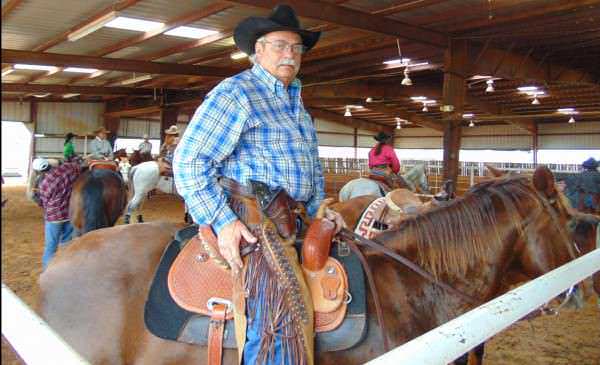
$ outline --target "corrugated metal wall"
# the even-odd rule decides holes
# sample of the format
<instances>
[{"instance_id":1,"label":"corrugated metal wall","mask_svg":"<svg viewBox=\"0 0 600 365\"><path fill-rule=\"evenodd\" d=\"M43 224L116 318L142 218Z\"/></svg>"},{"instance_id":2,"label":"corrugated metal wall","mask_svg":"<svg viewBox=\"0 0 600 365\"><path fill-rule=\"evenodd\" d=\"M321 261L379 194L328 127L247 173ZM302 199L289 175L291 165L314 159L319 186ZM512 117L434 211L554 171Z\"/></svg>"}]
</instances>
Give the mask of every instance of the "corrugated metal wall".
<instances>
[{"instance_id":1,"label":"corrugated metal wall","mask_svg":"<svg viewBox=\"0 0 600 365\"><path fill-rule=\"evenodd\" d=\"M148 134L150 139L160 139L160 121L154 120L130 119L121 119L119 129L119 137L128 138L142 138L144 134ZM177 123L181 136L187 127L187 123Z\"/></svg>"},{"instance_id":2,"label":"corrugated metal wall","mask_svg":"<svg viewBox=\"0 0 600 365\"><path fill-rule=\"evenodd\" d=\"M442 149L442 133L432 129L426 128L403 128L399 130L395 130L396 137L394 143L395 148L404 149Z\"/></svg>"},{"instance_id":3,"label":"corrugated metal wall","mask_svg":"<svg viewBox=\"0 0 600 365\"><path fill-rule=\"evenodd\" d=\"M104 103L46 103L38 102L36 133L53 134L58 134L63 135L70 132L80 135L90 134L94 130L103 125Z\"/></svg>"},{"instance_id":4,"label":"corrugated metal wall","mask_svg":"<svg viewBox=\"0 0 600 365\"><path fill-rule=\"evenodd\" d=\"M596 122L576 123L550 124L539 125L538 132L540 135L538 141L540 149L600 149L600 121Z\"/></svg>"},{"instance_id":5,"label":"corrugated metal wall","mask_svg":"<svg viewBox=\"0 0 600 365\"><path fill-rule=\"evenodd\" d=\"M11 121L16 121L27 122L31 121L30 110L30 102L6 101L2 101L2 120Z\"/></svg>"}]
</instances>

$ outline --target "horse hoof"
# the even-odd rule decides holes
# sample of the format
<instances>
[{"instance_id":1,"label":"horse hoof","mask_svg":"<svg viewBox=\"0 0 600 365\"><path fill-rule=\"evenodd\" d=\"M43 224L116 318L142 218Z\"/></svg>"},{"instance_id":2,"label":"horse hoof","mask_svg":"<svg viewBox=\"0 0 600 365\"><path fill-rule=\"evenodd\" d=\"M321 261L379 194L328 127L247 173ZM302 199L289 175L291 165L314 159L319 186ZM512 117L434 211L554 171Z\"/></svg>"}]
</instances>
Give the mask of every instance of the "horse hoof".
<instances>
[{"instance_id":1,"label":"horse hoof","mask_svg":"<svg viewBox=\"0 0 600 365\"><path fill-rule=\"evenodd\" d=\"M142 215L138 215L137 218L138 223L142 223L144 222L143 219Z\"/></svg>"}]
</instances>

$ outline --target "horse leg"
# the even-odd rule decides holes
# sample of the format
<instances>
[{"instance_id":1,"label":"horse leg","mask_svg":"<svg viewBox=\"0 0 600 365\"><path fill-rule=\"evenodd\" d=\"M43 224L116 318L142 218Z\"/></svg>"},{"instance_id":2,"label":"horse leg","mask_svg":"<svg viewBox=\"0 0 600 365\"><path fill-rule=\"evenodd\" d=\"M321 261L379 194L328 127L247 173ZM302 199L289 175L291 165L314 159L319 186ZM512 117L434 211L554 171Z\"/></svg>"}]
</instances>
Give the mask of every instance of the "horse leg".
<instances>
[{"instance_id":1,"label":"horse leg","mask_svg":"<svg viewBox=\"0 0 600 365\"><path fill-rule=\"evenodd\" d=\"M144 222L143 217L141 214L138 214L137 219L138 223L142 223Z\"/></svg>"},{"instance_id":2,"label":"horse leg","mask_svg":"<svg viewBox=\"0 0 600 365\"><path fill-rule=\"evenodd\" d=\"M127 213L126 215L125 213L124 220L124 224L130 224L130 217L131 217L129 213Z\"/></svg>"}]
</instances>

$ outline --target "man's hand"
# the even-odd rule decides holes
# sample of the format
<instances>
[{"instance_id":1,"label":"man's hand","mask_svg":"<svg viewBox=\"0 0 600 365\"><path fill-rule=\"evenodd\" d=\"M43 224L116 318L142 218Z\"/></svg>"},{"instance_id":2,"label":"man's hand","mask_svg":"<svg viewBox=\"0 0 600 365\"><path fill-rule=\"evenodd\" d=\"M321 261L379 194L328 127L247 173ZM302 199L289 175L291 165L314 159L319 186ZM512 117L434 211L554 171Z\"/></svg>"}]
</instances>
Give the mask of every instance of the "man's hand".
<instances>
[{"instance_id":1,"label":"man's hand","mask_svg":"<svg viewBox=\"0 0 600 365\"><path fill-rule=\"evenodd\" d=\"M257 240L248 229L240 220L237 220L225 226L224 226L218 236L218 245L220 252L223 257L229 264L234 274L238 272L242 269L243 265L240 255L240 245L242 237L248 242L253 243L257 241Z\"/></svg>"},{"instance_id":2,"label":"man's hand","mask_svg":"<svg viewBox=\"0 0 600 365\"><path fill-rule=\"evenodd\" d=\"M335 223L335 234L339 233L341 229L346 227L346 224L343 218L340 213L329 208L326 208L325 213L325 218Z\"/></svg>"}]
</instances>

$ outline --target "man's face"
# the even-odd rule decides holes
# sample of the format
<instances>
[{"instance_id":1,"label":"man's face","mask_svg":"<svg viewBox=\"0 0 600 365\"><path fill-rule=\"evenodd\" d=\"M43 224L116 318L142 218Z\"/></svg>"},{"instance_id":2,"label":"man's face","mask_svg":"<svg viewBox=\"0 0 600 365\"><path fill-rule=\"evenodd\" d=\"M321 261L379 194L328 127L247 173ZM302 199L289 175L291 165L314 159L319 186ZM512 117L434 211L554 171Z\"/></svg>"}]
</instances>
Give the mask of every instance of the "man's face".
<instances>
[{"instance_id":1,"label":"man's face","mask_svg":"<svg viewBox=\"0 0 600 365\"><path fill-rule=\"evenodd\" d=\"M255 48L257 62L269 72L287 86L291 83L299 72L302 54L302 52L295 51L291 48L301 48L302 44L301 37L296 33L288 31L277 31L266 34L263 38L266 40L256 43Z\"/></svg>"},{"instance_id":2,"label":"man's face","mask_svg":"<svg viewBox=\"0 0 600 365\"><path fill-rule=\"evenodd\" d=\"M106 133L102 132L101 131L98 135L100 139L105 140L107 137Z\"/></svg>"}]
</instances>

